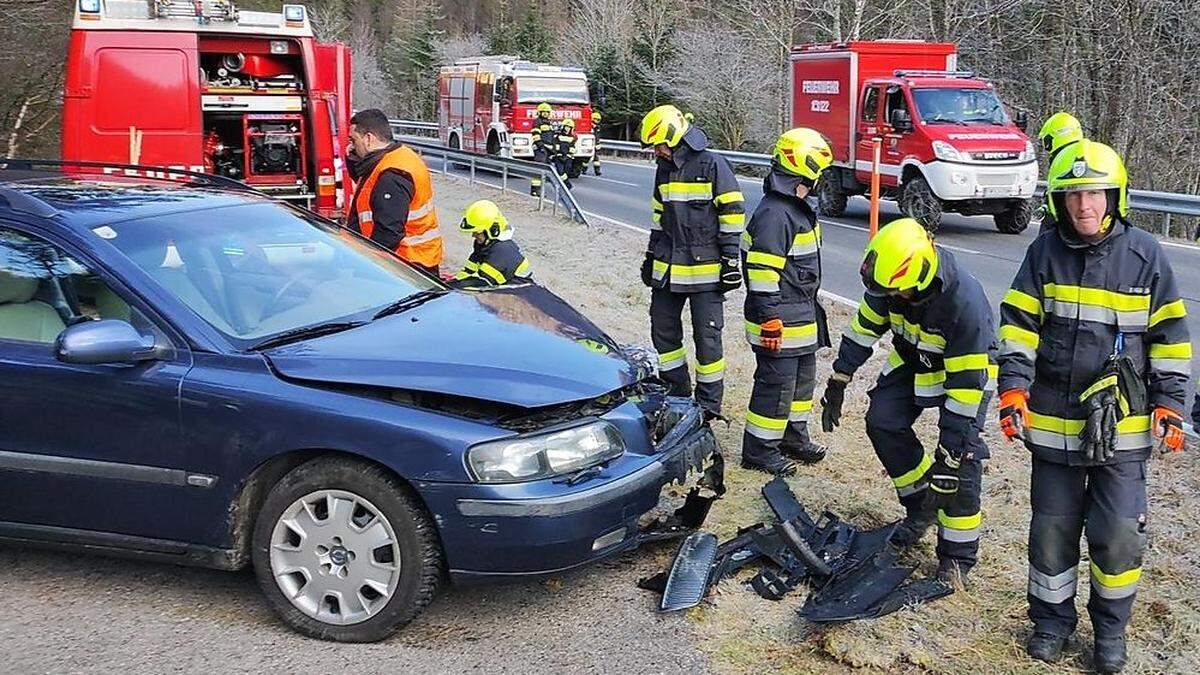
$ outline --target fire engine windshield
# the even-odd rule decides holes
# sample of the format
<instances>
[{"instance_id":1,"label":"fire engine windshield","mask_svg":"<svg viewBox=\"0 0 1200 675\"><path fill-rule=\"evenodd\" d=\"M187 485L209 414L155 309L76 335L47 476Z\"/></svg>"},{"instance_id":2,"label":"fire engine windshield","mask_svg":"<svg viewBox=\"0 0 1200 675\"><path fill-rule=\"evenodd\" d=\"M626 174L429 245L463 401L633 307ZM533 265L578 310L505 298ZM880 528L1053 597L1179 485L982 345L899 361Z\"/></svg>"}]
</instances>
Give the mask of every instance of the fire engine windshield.
<instances>
[{"instance_id":1,"label":"fire engine windshield","mask_svg":"<svg viewBox=\"0 0 1200 675\"><path fill-rule=\"evenodd\" d=\"M913 96L921 121L926 124L1006 125L1010 122L1004 107L993 90L974 88L926 88L913 90Z\"/></svg>"},{"instance_id":2,"label":"fire engine windshield","mask_svg":"<svg viewBox=\"0 0 1200 675\"><path fill-rule=\"evenodd\" d=\"M516 81L516 87L519 103L538 103L542 102L572 104L587 104L589 99L586 82L581 79L540 76L519 76Z\"/></svg>"}]
</instances>

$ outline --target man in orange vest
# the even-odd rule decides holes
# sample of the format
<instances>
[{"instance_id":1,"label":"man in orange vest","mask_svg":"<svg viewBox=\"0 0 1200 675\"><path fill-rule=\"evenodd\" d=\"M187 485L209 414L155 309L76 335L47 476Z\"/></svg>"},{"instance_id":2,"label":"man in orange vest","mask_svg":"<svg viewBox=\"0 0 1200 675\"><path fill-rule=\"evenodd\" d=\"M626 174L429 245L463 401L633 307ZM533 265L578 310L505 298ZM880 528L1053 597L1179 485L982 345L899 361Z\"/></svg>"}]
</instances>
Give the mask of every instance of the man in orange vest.
<instances>
[{"instance_id":1,"label":"man in orange vest","mask_svg":"<svg viewBox=\"0 0 1200 675\"><path fill-rule=\"evenodd\" d=\"M393 251L401 258L435 276L443 257L443 244L433 203L433 191L428 168L418 154L408 147L392 140L391 126L385 114L376 108L358 112L352 117L349 134L352 147L346 164L356 186L354 197L346 205L347 227Z\"/></svg>"}]
</instances>

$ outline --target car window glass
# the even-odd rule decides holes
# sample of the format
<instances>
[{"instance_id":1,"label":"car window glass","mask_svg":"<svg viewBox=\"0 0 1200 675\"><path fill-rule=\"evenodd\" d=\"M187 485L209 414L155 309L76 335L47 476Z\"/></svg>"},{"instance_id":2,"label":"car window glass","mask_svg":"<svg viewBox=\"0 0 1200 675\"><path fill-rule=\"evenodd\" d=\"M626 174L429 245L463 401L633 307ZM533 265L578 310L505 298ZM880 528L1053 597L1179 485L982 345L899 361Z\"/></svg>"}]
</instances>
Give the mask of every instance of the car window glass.
<instances>
[{"instance_id":1,"label":"car window glass","mask_svg":"<svg viewBox=\"0 0 1200 675\"><path fill-rule=\"evenodd\" d=\"M869 123L873 123L876 121L878 112L878 101L879 91L878 87L871 87L867 89L863 105L862 116L862 121Z\"/></svg>"},{"instance_id":2,"label":"car window glass","mask_svg":"<svg viewBox=\"0 0 1200 675\"><path fill-rule=\"evenodd\" d=\"M156 282L240 347L278 333L333 321L370 318L369 314L415 292L437 287L437 283L399 260L391 253L301 211L277 203L256 203L165 215L110 224L93 229L99 238L114 246Z\"/></svg>"},{"instance_id":3,"label":"car window glass","mask_svg":"<svg viewBox=\"0 0 1200 675\"><path fill-rule=\"evenodd\" d=\"M115 319L129 322L145 334L158 334L157 329L142 314L132 307L99 276L58 247L46 241L6 228L0 228L0 339L45 343L52 343L66 326L85 321Z\"/></svg>"},{"instance_id":4,"label":"car window glass","mask_svg":"<svg viewBox=\"0 0 1200 675\"><path fill-rule=\"evenodd\" d=\"M903 110L907 111L907 104L904 95L903 88L897 87L889 87L885 101L885 118L889 124L891 123L893 112L897 110Z\"/></svg>"}]
</instances>

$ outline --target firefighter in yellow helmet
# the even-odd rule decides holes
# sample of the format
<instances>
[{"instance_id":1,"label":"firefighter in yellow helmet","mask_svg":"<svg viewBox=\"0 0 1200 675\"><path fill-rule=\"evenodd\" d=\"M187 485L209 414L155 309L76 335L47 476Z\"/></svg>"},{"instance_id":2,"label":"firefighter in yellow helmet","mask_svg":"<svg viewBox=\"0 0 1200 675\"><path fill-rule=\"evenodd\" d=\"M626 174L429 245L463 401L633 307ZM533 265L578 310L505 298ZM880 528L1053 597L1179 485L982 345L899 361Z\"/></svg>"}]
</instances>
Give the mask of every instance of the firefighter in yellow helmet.
<instances>
[{"instance_id":1,"label":"firefighter in yellow helmet","mask_svg":"<svg viewBox=\"0 0 1200 675\"><path fill-rule=\"evenodd\" d=\"M601 113L597 110L591 111L592 133L595 139L593 146L592 165L594 176L601 176L601 167L599 155L600 148L599 135L600 124L602 119Z\"/></svg>"},{"instance_id":2,"label":"firefighter in yellow helmet","mask_svg":"<svg viewBox=\"0 0 1200 675\"><path fill-rule=\"evenodd\" d=\"M1048 162L1053 163L1055 157L1065 148L1084 139L1082 125L1076 117L1065 111L1061 111L1050 116L1043 124L1038 134L1042 146L1048 157ZM1042 208L1042 217L1041 230L1056 229L1056 224L1049 208L1049 193L1047 193L1046 202Z\"/></svg>"},{"instance_id":3,"label":"firefighter in yellow helmet","mask_svg":"<svg viewBox=\"0 0 1200 675\"><path fill-rule=\"evenodd\" d=\"M555 131L554 142L551 152L551 162L560 178L568 189L572 187L570 179L574 161L574 151L576 140L574 119L567 117L557 127Z\"/></svg>"},{"instance_id":4,"label":"firefighter in yellow helmet","mask_svg":"<svg viewBox=\"0 0 1200 675\"><path fill-rule=\"evenodd\" d=\"M826 139L813 129L799 128L784 132L774 147L771 169L763 184L763 196L748 224L741 243L747 290L744 309L746 336L756 356L754 384L748 408L742 447L742 466L778 475L795 473L795 461L811 464L825 458L825 448L812 442L808 430L815 384L817 350L830 344L824 311L816 298L821 283L820 228L816 214L806 200L822 172L832 163L832 154Z\"/></svg>"},{"instance_id":5,"label":"firefighter in yellow helmet","mask_svg":"<svg viewBox=\"0 0 1200 675\"><path fill-rule=\"evenodd\" d=\"M553 149L556 144L556 131L552 119L553 108L548 102L541 102L536 109L536 117L531 130L533 150L534 154L533 158L534 162L549 164L553 155ZM540 176L535 176L531 179L530 192L531 196L539 196L542 191L542 180Z\"/></svg>"},{"instance_id":6,"label":"firefighter in yellow helmet","mask_svg":"<svg viewBox=\"0 0 1200 675\"><path fill-rule=\"evenodd\" d=\"M513 231L498 206L490 200L479 200L469 205L460 222L460 230L472 235L474 243L473 251L461 271L456 274L451 284L460 288L473 288L498 286L532 279L530 266L513 239Z\"/></svg>"},{"instance_id":7,"label":"firefighter in yellow helmet","mask_svg":"<svg viewBox=\"0 0 1200 675\"><path fill-rule=\"evenodd\" d=\"M685 304L689 305L696 352L696 400L711 416L720 414L725 367L722 344L724 294L741 286L740 237L744 228L744 199L736 178L726 159L708 149L708 140L703 131L686 120L676 107L664 104L648 112L641 122L640 143L653 149L658 160L651 200L652 211L649 241L641 272L643 282L651 288L650 318L653 345L658 353L660 375L677 395L692 395L681 315Z\"/></svg>"},{"instance_id":8,"label":"firefighter in yellow helmet","mask_svg":"<svg viewBox=\"0 0 1200 675\"><path fill-rule=\"evenodd\" d=\"M822 401L822 428L830 432L840 421L846 387L855 372L872 354L874 343L890 329L893 343L885 368L870 392L865 429L907 513L891 540L900 547L916 544L935 521L939 524L937 550L939 578L964 580L977 560L981 520L980 506L982 462L990 453L980 435L994 378L995 330L991 307L980 283L946 250L937 246L917 220L904 218L885 225L868 244L860 271L866 291L851 325L845 330ZM939 409L936 451L927 454L912 427L924 408Z\"/></svg>"},{"instance_id":9,"label":"firefighter in yellow helmet","mask_svg":"<svg viewBox=\"0 0 1200 675\"><path fill-rule=\"evenodd\" d=\"M1090 560L1091 595L1087 606L1095 635L1094 658L1099 672L1118 672L1126 662L1125 632L1141 575L1147 523L1146 464L1153 447L1176 452L1183 448L1183 417L1192 351L1185 309L1169 262L1156 238L1128 223L1127 173L1119 154L1104 144L1081 139L1057 153L1048 173L1049 208L1057 227L1034 240L1001 306L999 376L1001 431L1011 439L1022 439L1032 455L1028 590L1029 616L1035 627L1026 649L1035 660L1057 661L1078 620L1075 606L1081 534L1086 534Z\"/></svg>"}]
</instances>

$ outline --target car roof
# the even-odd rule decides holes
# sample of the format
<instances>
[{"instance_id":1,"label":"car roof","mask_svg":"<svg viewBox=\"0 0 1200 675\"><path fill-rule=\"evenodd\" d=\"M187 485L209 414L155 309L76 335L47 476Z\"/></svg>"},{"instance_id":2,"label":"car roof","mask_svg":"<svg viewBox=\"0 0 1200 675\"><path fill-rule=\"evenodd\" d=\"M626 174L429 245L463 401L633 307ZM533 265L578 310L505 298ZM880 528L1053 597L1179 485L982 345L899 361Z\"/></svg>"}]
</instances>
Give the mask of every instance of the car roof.
<instances>
[{"instance_id":1,"label":"car roof","mask_svg":"<svg viewBox=\"0 0 1200 675\"><path fill-rule=\"evenodd\" d=\"M266 202L269 198L251 193L172 181L114 175L70 174L40 170L0 170L0 213L15 212L45 217L56 216L67 225L85 229L105 224L175 213ZM24 198L18 200L4 197L4 191L14 191Z\"/></svg>"}]
</instances>

